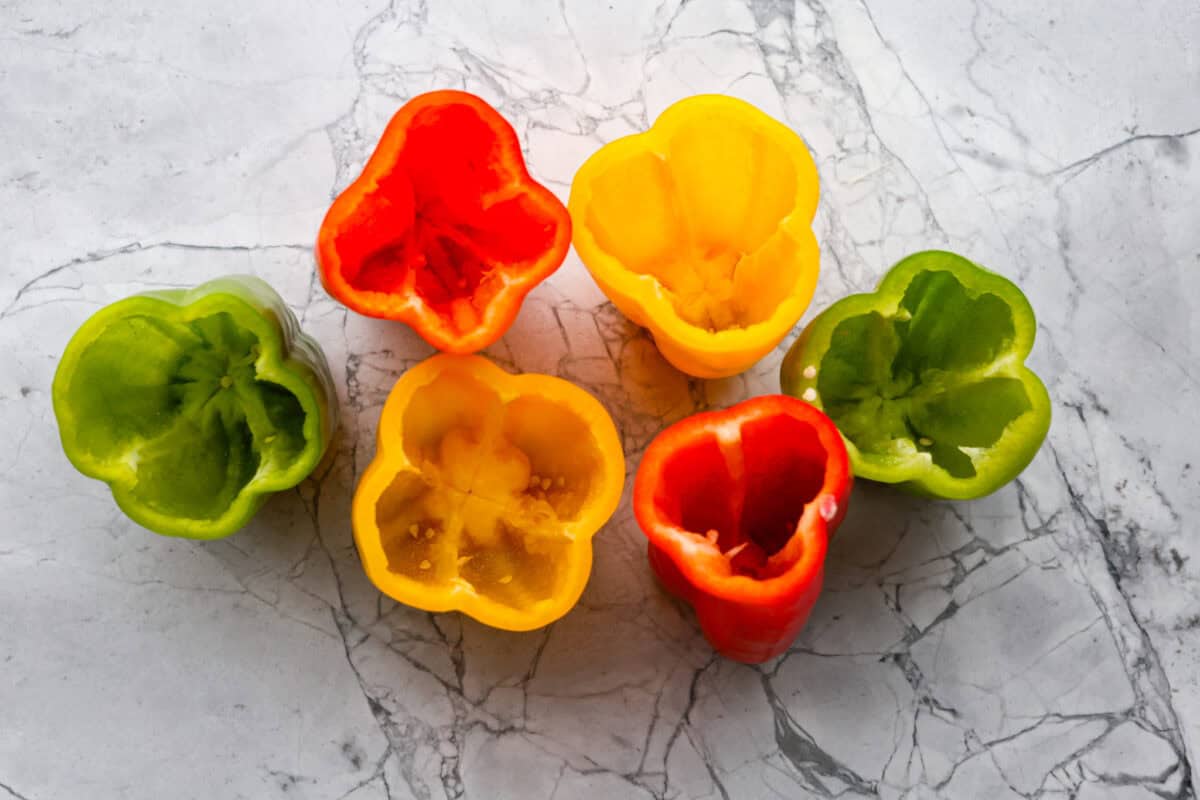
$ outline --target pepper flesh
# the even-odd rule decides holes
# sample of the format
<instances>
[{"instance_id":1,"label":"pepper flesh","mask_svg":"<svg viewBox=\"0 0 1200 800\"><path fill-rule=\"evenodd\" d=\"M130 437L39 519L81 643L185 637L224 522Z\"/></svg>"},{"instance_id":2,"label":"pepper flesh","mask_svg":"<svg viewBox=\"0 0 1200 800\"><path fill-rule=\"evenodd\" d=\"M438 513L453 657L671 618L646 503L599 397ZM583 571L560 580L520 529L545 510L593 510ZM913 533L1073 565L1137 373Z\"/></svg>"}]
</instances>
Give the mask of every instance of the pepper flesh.
<instances>
[{"instance_id":1,"label":"pepper flesh","mask_svg":"<svg viewBox=\"0 0 1200 800\"><path fill-rule=\"evenodd\" d=\"M78 471L109 484L117 504L131 519L159 534L204 539L222 538L243 527L272 493L293 487L310 474L325 453L336 425L336 396L326 359L316 342L301 332L293 313L266 283L251 276L230 276L187 290L158 291L132 296L101 309L80 327L68 344L55 375L52 396L64 451Z\"/></svg>"},{"instance_id":2,"label":"pepper flesh","mask_svg":"<svg viewBox=\"0 0 1200 800\"><path fill-rule=\"evenodd\" d=\"M724 377L743 371L776 346L798 321L811 299L818 274L819 250L811 225L819 197L816 167L803 141L794 132L747 103L729 97L706 95L684 99L664 111L648 131L611 142L589 158L573 178L569 203L576 250L605 294L628 318L651 331L663 356L681 371L703 378Z\"/></svg>"},{"instance_id":3,"label":"pepper flesh","mask_svg":"<svg viewBox=\"0 0 1200 800\"><path fill-rule=\"evenodd\" d=\"M509 375L479 356L438 355L404 373L389 395L380 419L376 456L362 477L353 502L354 537L367 574L382 592L405 604L431 611L459 610L490 626L511 630L528 630L545 625L566 613L578 599L588 579L592 556L591 538L613 514L624 486L624 460L617 432L607 411L590 394L563 380L545 375Z\"/></svg>"},{"instance_id":4,"label":"pepper flesh","mask_svg":"<svg viewBox=\"0 0 1200 800\"><path fill-rule=\"evenodd\" d=\"M723 656L754 664L785 652L805 623L821 589L827 540L845 516L852 480L845 448L832 422L814 406L783 395L756 397L725 410L694 415L668 428L653 441L645 453L635 479L634 510L648 543L650 565L667 589L693 606L708 642Z\"/></svg>"},{"instance_id":5,"label":"pepper flesh","mask_svg":"<svg viewBox=\"0 0 1200 800\"><path fill-rule=\"evenodd\" d=\"M515 132L499 113L479 97L460 91L437 91L414 97L395 114L359 178L337 197L325 217L318 236L317 259L322 283L333 297L361 314L406 322L434 347L447 352L470 353L494 343L511 325L526 294L562 264L570 242L570 219L560 200L528 175Z\"/></svg>"},{"instance_id":6,"label":"pepper flesh","mask_svg":"<svg viewBox=\"0 0 1200 800\"><path fill-rule=\"evenodd\" d=\"M1049 397L1042 382L1024 363L1033 345L1037 322L1028 300L1013 283L953 253L928 250L908 257L891 269L873 293L848 296L828 308L808 325L782 363L781 380L784 391L821 406L842 430L856 475L934 497L969 499L989 494L1015 478L1030 462L1047 434L1051 417Z\"/></svg>"}]
</instances>

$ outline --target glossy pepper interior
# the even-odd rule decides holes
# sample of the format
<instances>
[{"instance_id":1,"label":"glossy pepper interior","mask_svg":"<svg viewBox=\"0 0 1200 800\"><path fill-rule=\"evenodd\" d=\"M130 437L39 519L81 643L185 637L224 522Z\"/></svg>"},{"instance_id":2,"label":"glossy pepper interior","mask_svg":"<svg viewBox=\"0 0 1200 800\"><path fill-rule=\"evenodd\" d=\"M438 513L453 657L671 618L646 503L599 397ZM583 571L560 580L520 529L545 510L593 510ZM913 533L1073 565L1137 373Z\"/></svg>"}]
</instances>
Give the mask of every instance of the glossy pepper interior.
<instances>
[{"instance_id":1,"label":"glossy pepper interior","mask_svg":"<svg viewBox=\"0 0 1200 800\"><path fill-rule=\"evenodd\" d=\"M686 99L666 110L648 132L611 142L590 158L574 177L570 202L577 251L606 293L627 316L651 330L665 357L682 370L704 378L741 372L777 344L805 310L815 286L819 254L810 226L817 204L817 173L803 141L788 129L746 103L722 96L699 96Z\"/></svg>"},{"instance_id":2,"label":"glossy pepper interior","mask_svg":"<svg viewBox=\"0 0 1200 800\"><path fill-rule=\"evenodd\" d=\"M725 411L695 415L666 430L648 448L637 475L634 501L637 518L648 538L651 565L668 588L694 605L707 638L720 653L743 661L758 662L784 651L803 625L820 590L827 536L844 517L851 481L845 449L832 423L814 407L785 396L766 396L747 401Z\"/></svg>"},{"instance_id":3,"label":"glossy pepper interior","mask_svg":"<svg viewBox=\"0 0 1200 800\"><path fill-rule=\"evenodd\" d=\"M377 457L360 484L354 503L355 534L368 573L381 589L402 602L430 610L460 609L488 624L510 629L534 628L552 621L571 607L583 589L591 563L591 537L616 509L625 471L617 434L607 413L590 395L562 380L545 376L510 376L479 357L438 356L409 371L396 385L381 419Z\"/></svg>"},{"instance_id":4,"label":"glossy pepper interior","mask_svg":"<svg viewBox=\"0 0 1200 800\"><path fill-rule=\"evenodd\" d=\"M323 222L317 244L322 280L336 298L361 313L408 322L436 348L453 352L472 352L493 343L510 325L526 293L557 268L565 256L570 236L569 218L560 202L527 174L515 132L497 112L479 98L463 92L443 91L417 96L396 113L361 176L337 198Z\"/></svg>"},{"instance_id":5,"label":"glossy pepper interior","mask_svg":"<svg viewBox=\"0 0 1200 800\"><path fill-rule=\"evenodd\" d=\"M654 501L663 521L700 538L720 552L728 566L728 574L764 579L779 575L789 567L796 554L772 561L794 535L805 508L822 489L828 455L810 425L789 416L750 420L741 425L737 443L723 442L719 431L709 431L663 458L661 480Z\"/></svg>"},{"instance_id":6,"label":"glossy pepper interior","mask_svg":"<svg viewBox=\"0 0 1200 800\"><path fill-rule=\"evenodd\" d=\"M55 380L55 406L65 451L82 472L109 482L120 505L137 521L162 533L209 538L233 532L257 509L265 493L293 486L313 469L333 430L332 386L323 357L312 340L300 341L295 321L274 292L258 279L239 277L218 280L192 290L136 296L107 307L85 323L69 345Z\"/></svg>"},{"instance_id":7,"label":"glossy pepper interior","mask_svg":"<svg viewBox=\"0 0 1200 800\"><path fill-rule=\"evenodd\" d=\"M952 254L931 251L910 257L896 267L874 294L853 296L834 305L812 323L783 364L783 383L788 392L819 402L851 444L858 474L878 480L917 481L917 488L944 496L967 497L987 493L1011 479L1026 465L1044 436L1049 422L1049 403L1043 384L1023 365L1036 329L1031 308L1013 284Z\"/></svg>"}]
</instances>

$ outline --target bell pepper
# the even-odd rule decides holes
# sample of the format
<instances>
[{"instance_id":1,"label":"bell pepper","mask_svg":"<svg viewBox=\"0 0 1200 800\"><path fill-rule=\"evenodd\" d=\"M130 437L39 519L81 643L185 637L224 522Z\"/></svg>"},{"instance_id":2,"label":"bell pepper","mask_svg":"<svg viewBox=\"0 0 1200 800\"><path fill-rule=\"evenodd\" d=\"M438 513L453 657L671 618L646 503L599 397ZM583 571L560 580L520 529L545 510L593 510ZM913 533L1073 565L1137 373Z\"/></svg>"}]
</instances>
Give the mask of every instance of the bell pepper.
<instances>
[{"instance_id":1,"label":"bell pepper","mask_svg":"<svg viewBox=\"0 0 1200 800\"><path fill-rule=\"evenodd\" d=\"M79 472L107 483L120 509L133 520L159 534L201 539L223 538L244 526L271 494L293 487L313 471L330 443L336 423L336 395L326 359L316 342L302 333L293 314L267 283L247 275L212 280L195 288L149 292L122 299L98 311L81 326L68 343L54 377L52 399L64 451Z\"/></svg>"},{"instance_id":2,"label":"bell pepper","mask_svg":"<svg viewBox=\"0 0 1200 800\"><path fill-rule=\"evenodd\" d=\"M1034 342L1037 322L1027 298L1013 283L951 252L925 251L907 257L892 268L872 293L851 295L830 306L807 326L784 360L780 377L784 391L818 405L835 421L845 439L856 476L897 485L915 493L942 498L969 499L989 494L1013 479L1029 464L1047 434L1051 416L1049 396L1042 382L1024 363Z\"/></svg>"},{"instance_id":3,"label":"bell pepper","mask_svg":"<svg viewBox=\"0 0 1200 800\"><path fill-rule=\"evenodd\" d=\"M322 283L336 300L364 315L406 322L436 349L459 353L475 352L495 342L512 324L527 293L562 265L570 242L570 219L560 200L528 175L515 131L497 111L477 96L457 91L437 91L414 97L395 114L360 176L335 199L320 228L316 254Z\"/></svg>"},{"instance_id":4,"label":"bell pepper","mask_svg":"<svg viewBox=\"0 0 1200 800\"><path fill-rule=\"evenodd\" d=\"M574 176L568 205L573 222L575 248L604 293L630 320L650 330L663 356L681 371L703 378L725 377L745 370L777 345L801 317L813 295L819 267L819 250L811 225L818 201L818 175L805 143L790 129L745 102L724 96L707 95L687 98L666 109L648 131L611 142L589 158Z\"/></svg>"},{"instance_id":5,"label":"bell pepper","mask_svg":"<svg viewBox=\"0 0 1200 800\"><path fill-rule=\"evenodd\" d=\"M591 538L614 513L624 484L624 457L615 427L604 406L583 390L559 378L541 375L509 375L480 356L441 354L407 371L392 388L379 420L376 455L359 482L351 508L355 540L367 575L382 592L402 603L430 611L458 610L488 625L509 630L528 630L546 625L566 613L576 603L588 579L592 557Z\"/></svg>"},{"instance_id":6,"label":"bell pepper","mask_svg":"<svg viewBox=\"0 0 1200 800\"><path fill-rule=\"evenodd\" d=\"M754 664L785 652L804 625L820 592L828 538L845 516L852 480L845 448L832 421L813 406L784 395L754 397L725 410L696 414L666 429L648 446L636 475L633 501L636 518L648 539L649 564L665 587L694 607L704 636L721 655Z\"/></svg>"}]
</instances>

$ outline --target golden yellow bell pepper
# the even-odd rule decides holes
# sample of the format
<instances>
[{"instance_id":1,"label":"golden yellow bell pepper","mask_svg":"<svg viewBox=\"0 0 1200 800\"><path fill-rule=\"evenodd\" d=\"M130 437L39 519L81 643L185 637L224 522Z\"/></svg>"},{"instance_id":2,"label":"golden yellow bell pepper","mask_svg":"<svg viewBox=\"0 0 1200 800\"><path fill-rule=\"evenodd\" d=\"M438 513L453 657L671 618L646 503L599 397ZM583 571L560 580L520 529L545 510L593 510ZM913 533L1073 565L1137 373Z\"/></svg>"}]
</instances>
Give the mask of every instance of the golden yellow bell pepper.
<instances>
[{"instance_id":1,"label":"golden yellow bell pepper","mask_svg":"<svg viewBox=\"0 0 1200 800\"><path fill-rule=\"evenodd\" d=\"M406 372L391 390L379 422L376 456L360 480L353 502L352 518L356 542L366 573L381 591L402 603L431 611L459 610L488 625L509 630L530 630L545 625L564 615L576 603L588 579L592 557L591 538L615 511L623 489L625 468L620 440L610 415L594 397L565 380L543 375L509 375L481 356L437 355Z\"/></svg>"},{"instance_id":2,"label":"golden yellow bell pepper","mask_svg":"<svg viewBox=\"0 0 1200 800\"><path fill-rule=\"evenodd\" d=\"M819 195L817 169L804 143L793 131L747 103L726 96L705 95L686 98L664 111L648 131L616 140L597 151L574 176L569 201L574 247L606 295L626 316L651 331L662 354L680 370L698 377L722 377L742 372L777 345L801 317L811 299L818 275L819 249L811 227Z\"/></svg>"}]
</instances>

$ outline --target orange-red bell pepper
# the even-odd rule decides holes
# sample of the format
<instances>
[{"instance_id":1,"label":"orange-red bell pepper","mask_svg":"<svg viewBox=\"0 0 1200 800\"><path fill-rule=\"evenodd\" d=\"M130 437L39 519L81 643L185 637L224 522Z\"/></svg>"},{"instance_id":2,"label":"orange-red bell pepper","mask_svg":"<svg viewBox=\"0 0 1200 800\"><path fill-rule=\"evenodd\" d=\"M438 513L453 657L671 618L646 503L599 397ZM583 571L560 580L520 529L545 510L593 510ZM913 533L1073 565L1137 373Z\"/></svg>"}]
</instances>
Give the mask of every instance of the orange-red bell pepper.
<instances>
[{"instance_id":1,"label":"orange-red bell pepper","mask_svg":"<svg viewBox=\"0 0 1200 800\"><path fill-rule=\"evenodd\" d=\"M668 590L693 605L704 634L718 653L753 664L785 652L807 619L820 591L828 537L844 517L852 481L846 449L833 422L814 406L784 395L756 397L725 410L694 415L664 430L644 453L635 481L633 510L648 539L650 565Z\"/></svg>"},{"instance_id":2,"label":"orange-red bell pepper","mask_svg":"<svg viewBox=\"0 0 1200 800\"><path fill-rule=\"evenodd\" d=\"M359 178L335 199L324 220L318 236L317 259L322 283L334 298L361 314L406 322L431 344L444 351L462 353L478 351L494 342L510 327L527 292L561 266L570 242L570 218L561 202L527 173L516 133L497 111L475 95L457 91L436 91L413 98L395 114Z\"/></svg>"},{"instance_id":3,"label":"orange-red bell pepper","mask_svg":"<svg viewBox=\"0 0 1200 800\"><path fill-rule=\"evenodd\" d=\"M566 613L581 595L591 569L592 537L614 512L624 485L624 457L615 427L605 408L587 392L559 378L541 375L509 375L480 356L437 355L403 374L389 395L379 422L377 454L358 484L352 511L355 539L367 574L380 590L405 604L432 611L460 610L484 623L511 631L541 627Z\"/></svg>"}]
</instances>

